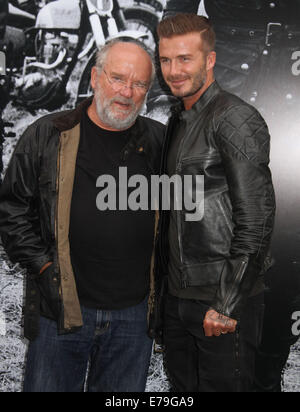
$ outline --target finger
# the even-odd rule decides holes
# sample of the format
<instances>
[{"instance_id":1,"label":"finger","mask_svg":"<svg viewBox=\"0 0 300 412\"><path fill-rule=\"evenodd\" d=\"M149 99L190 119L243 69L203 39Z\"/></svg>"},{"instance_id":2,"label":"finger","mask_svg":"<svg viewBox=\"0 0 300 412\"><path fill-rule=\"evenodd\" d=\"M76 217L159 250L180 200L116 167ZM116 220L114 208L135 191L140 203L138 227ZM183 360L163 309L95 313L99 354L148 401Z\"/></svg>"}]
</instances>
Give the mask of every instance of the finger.
<instances>
[{"instance_id":1,"label":"finger","mask_svg":"<svg viewBox=\"0 0 300 412\"><path fill-rule=\"evenodd\" d=\"M213 328L213 332L214 336L219 336L224 333L227 333L228 331L228 330L224 324L223 322L214 322Z\"/></svg>"},{"instance_id":2,"label":"finger","mask_svg":"<svg viewBox=\"0 0 300 412\"><path fill-rule=\"evenodd\" d=\"M222 333L224 326L225 325L223 325L219 322L214 322L212 330L213 336L215 336L219 337Z\"/></svg>"},{"instance_id":3,"label":"finger","mask_svg":"<svg viewBox=\"0 0 300 412\"><path fill-rule=\"evenodd\" d=\"M204 327L205 336L208 337L212 337L213 335L213 331L211 323L207 321L204 321L203 327Z\"/></svg>"},{"instance_id":4,"label":"finger","mask_svg":"<svg viewBox=\"0 0 300 412\"><path fill-rule=\"evenodd\" d=\"M237 322L234 320L228 320L226 323L226 325L225 330L226 330L230 333L234 333L236 330Z\"/></svg>"},{"instance_id":5,"label":"finger","mask_svg":"<svg viewBox=\"0 0 300 412\"><path fill-rule=\"evenodd\" d=\"M206 327L204 328L205 334L205 336L208 337L212 337L213 335L213 331L211 327Z\"/></svg>"}]
</instances>

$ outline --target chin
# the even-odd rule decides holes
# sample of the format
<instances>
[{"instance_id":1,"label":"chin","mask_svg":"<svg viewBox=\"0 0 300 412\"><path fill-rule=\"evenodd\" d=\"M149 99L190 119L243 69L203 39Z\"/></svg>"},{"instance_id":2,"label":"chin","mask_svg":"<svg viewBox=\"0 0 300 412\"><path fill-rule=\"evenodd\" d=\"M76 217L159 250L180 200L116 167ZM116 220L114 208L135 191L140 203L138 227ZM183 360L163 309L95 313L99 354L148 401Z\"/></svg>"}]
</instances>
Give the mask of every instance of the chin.
<instances>
[{"instance_id":1,"label":"chin","mask_svg":"<svg viewBox=\"0 0 300 412\"><path fill-rule=\"evenodd\" d=\"M175 97L180 98L184 98L189 96L190 94L187 92L175 90L176 91L172 91L172 93Z\"/></svg>"}]
</instances>

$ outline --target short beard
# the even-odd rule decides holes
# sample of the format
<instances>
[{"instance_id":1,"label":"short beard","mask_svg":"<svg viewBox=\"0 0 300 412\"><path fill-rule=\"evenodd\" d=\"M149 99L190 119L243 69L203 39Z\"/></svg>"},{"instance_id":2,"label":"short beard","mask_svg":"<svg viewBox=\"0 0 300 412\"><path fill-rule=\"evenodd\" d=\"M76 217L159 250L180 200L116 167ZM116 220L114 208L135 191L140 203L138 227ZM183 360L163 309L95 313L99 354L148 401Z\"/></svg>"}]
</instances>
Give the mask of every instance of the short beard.
<instances>
[{"instance_id":1,"label":"short beard","mask_svg":"<svg viewBox=\"0 0 300 412\"><path fill-rule=\"evenodd\" d=\"M204 86L206 82L207 78L207 76L204 77L206 78L201 77L201 80L199 77L199 83L198 81L196 85L195 83L195 87L188 93L183 96L180 97L185 98L191 97L198 93Z\"/></svg>"},{"instance_id":2,"label":"short beard","mask_svg":"<svg viewBox=\"0 0 300 412\"><path fill-rule=\"evenodd\" d=\"M192 88L189 92L180 92L180 91L173 93L175 97L182 98L188 98L193 96L199 92L204 86L207 80L207 77L206 70L204 69L197 75L193 81Z\"/></svg>"},{"instance_id":3,"label":"short beard","mask_svg":"<svg viewBox=\"0 0 300 412\"><path fill-rule=\"evenodd\" d=\"M137 118L142 111L145 100L143 102L138 108L132 100L133 99L127 99L123 97L108 99L103 95L100 87L96 87L94 93L95 97L97 114L102 123L114 129L119 130L125 130L131 127L135 122ZM127 104L131 105L132 109L126 118L120 119L110 108L111 106L116 100L121 102Z\"/></svg>"}]
</instances>

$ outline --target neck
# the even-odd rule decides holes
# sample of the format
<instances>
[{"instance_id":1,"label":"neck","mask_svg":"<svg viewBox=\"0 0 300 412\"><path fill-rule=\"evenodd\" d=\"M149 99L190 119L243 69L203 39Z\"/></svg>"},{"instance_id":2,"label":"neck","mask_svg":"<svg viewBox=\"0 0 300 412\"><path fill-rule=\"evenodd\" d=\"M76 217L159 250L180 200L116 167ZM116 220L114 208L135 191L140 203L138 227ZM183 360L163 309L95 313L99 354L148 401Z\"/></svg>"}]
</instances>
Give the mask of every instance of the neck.
<instances>
[{"instance_id":1,"label":"neck","mask_svg":"<svg viewBox=\"0 0 300 412\"><path fill-rule=\"evenodd\" d=\"M215 80L214 76L208 75L208 76L204 85L198 92L191 96L184 98L183 99L185 110L190 110L193 106L201 97L206 91L214 82Z\"/></svg>"}]
</instances>

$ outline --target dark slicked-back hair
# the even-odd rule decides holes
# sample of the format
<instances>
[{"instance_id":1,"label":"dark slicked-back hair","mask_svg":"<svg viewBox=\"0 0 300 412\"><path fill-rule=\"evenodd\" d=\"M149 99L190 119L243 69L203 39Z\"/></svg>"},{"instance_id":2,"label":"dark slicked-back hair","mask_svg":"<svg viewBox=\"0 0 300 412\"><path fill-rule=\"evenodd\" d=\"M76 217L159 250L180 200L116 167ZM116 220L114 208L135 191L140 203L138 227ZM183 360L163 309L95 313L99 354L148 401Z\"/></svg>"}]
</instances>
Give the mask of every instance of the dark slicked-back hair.
<instances>
[{"instance_id":1,"label":"dark slicked-back hair","mask_svg":"<svg viewBox=\"0 0 300 412\"><path fill-rule=\"evenodd\" d=\"M212 51L215 49L216 37L211 21L207 18L203 16L199 16L195 14L185 13L180 13L174 16L168 17L160 22L158 26L157 31L159 39L166 38L170 38L174 36L183 35L191 33L199 33L206 47L207 51Z\"/></svg>"}]
</instances>

